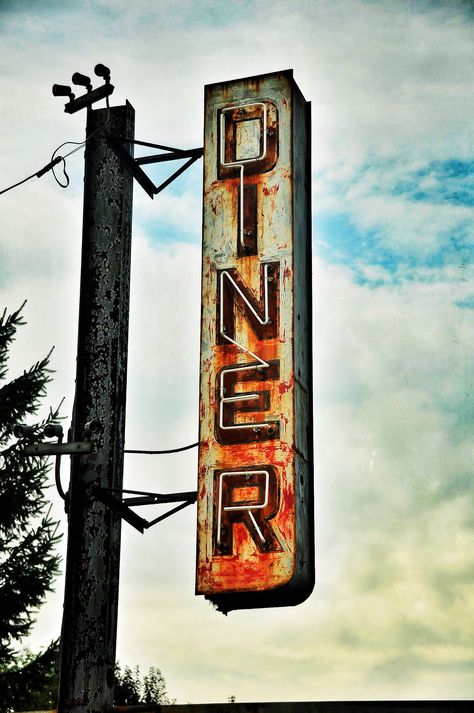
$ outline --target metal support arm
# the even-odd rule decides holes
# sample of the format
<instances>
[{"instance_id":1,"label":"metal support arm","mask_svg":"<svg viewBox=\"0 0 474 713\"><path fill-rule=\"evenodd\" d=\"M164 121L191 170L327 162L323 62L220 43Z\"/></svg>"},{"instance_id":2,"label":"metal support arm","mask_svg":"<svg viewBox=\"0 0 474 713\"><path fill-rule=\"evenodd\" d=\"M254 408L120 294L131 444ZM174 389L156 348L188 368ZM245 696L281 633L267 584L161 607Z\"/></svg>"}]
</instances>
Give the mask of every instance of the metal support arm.
<instances>
[{"instance_id":1,"label":"metal support arm","mask_svg":"<svg viewBox=\"0 0 474 713\"><path fill-rule=\"evenodd\" d=\"M108 136L108 141L109 147L113 150L133 176L152 199L156 195L163 190L197 160L203 156L203 148L197 148L185 150L146 142L128 140L121 137ZM183 159L188 157L188 161L184 164L167 179L158 186L148 177L141 167L141 165L158 163L168 161ZM167 153L155 154L148 156L135 158L127 151L122 142L126 142L159 149Z\"/></svg>"},{"instance_id":2,"label":"metal support arm","mask_svg":"<svg viewBox=\"0 0 474 713\"><path fill-rule=\"evenodd\" d=\"M147 529L197 501L197 491L190 491L178 493L163 494L155 493L149 493L141 491L120 490L109 488L96 488L94 492L97 499L119 515L126 521L136 529L143 534L145 529ZM131 505L137 506L155 504L172 503L179 502L180 504L155 519L148 521L138 515L131 509ZM139 497L129 498L123 498L123 493L131 493L139 495ZM112 493L118 492L122 494L121 500Z\"/></svg>"}]
</instances>

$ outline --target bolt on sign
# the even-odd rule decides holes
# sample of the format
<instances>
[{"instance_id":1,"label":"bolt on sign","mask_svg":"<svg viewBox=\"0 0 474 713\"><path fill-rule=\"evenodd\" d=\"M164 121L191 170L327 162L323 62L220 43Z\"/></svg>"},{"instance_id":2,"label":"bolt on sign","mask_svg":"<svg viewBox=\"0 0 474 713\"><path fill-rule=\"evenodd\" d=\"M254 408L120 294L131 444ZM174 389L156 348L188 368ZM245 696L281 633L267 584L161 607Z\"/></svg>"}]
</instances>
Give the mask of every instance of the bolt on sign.
<instances>
[{"instance_id":1,"label":"bolt on sign","mask_svg":"<svg viewBox=\"0 0 474 713\"><path fill-rule=\"evenodd\" d=\"M204 595L225 612L234 609L298 604L309 596L314 584L311 316L310 104L303 99L291 70L206 86L205 105L202 300L200 403L200 439L198 485L198 528L196 593Z\"/></svg>"}]
</instances>

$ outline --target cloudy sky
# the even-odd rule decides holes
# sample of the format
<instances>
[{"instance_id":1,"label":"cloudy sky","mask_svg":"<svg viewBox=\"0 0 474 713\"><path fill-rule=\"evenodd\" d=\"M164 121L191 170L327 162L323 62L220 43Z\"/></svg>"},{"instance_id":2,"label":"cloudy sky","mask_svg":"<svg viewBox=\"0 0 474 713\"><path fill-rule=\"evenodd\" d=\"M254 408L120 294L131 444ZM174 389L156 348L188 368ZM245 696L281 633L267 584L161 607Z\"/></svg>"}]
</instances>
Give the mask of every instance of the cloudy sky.
<instances>
[{"instance_id":1,"label":"cloudy sky","mask_svg":"<svg viewBox=\"0 0 474 713\"><path fill-rule=\"evenodd\" d=\"M84 138L84 114L65 115L62 100L50 95L53 82L68 84L74 70L89 74L98 61L112 67L113 105L129 100L135 108L137 139L186 147L202 146L204 84L290 68L313 111L313 188L316 554L317 584L310 600L296 608L234 612L225 618L194 593L195 511L192 507L141 535L124 523L118 649L121 664L161 667L170 693L181 702L223 701L233 693L239 701L472 697L473 520L469 483L472 469L473 149L473 18L470 0L315 0L311 1L123 0L0 0L0 190L43 167L59 144ZM127 448L172 448L196 441L198 426L199 315L202 165L198 164L153 201L135 185L127 435ZM50 173L1 196L0 306L13 310L26 299L26 325L19 334L11 358L12 376L55 346L52 362L56 372L44 409L66 397L62 413L70 419L74 382L81 235L83 151L68 158L69 188L59 188ZM170 456L126 456L125 487L147 490L189 490L196 485L196 452ZM59 634L63 581L57 581L57 591L41 611L29 644L37 649ZM50 494L64 530L67 524L56 494Z\"/></svg>"}]
</instances>

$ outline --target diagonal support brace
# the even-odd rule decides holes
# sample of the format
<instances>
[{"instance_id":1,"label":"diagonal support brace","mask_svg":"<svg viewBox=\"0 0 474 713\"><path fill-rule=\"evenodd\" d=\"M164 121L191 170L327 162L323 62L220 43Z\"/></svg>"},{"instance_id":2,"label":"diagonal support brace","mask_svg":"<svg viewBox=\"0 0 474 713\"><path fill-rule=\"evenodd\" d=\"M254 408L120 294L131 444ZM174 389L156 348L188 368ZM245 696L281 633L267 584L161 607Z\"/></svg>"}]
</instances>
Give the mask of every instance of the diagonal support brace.
<instances>
[{"instance_id":1,"label":"diagonal support brace","mask_svg":"<svg viewBox=\"0 0 474 713\"><path fill-rule=\"evenodd\" d=\"M110 489L98 487L94 491L96 498L112 510L117 513L125 520L136 529L143 534L145 530L197 501L197 491L192 491L179 493L163 494L158 494L144 493L141 497L120 499L112 494L114 492L119 492L123 493L128 491L117 491ZM155 519L148 521L138 515L131 509L130 505L145 505L167 503L173 502L180 502L178 505Z\"/></svg>"},{"instance_id":2,"label":"diagonal support brace","mask_svg":"<svg viewBox=\"0 0 474 713\"><path fill-rule=\"evenodd\" d=\"M196 161L203 156L203 148L198 148L186 150L178 149L161 145L137 141L127 142L162 149L167 153L155 154L148 156L135 158L127 151L122 142L127 140L119 137L108 136L108 144L124 164L133 176L152 199L156 195L163 190L186 170ZM158 163L168 161L184 159L188 157L188 161L184 164L167 179L158 186L148 177L141 167L141 165Z\"/></svg>"}]
</instances>

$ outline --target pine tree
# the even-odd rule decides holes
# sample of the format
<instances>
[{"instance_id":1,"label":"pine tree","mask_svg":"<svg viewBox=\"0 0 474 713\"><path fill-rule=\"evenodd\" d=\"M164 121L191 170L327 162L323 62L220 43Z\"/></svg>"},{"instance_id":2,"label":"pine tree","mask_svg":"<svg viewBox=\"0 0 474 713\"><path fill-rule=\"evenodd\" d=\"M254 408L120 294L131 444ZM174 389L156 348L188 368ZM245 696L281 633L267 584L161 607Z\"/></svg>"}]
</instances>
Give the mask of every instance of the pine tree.
<instances>
[{"instance_id":1,"label":"pine tree","mask_svg":"<svg viewBox=\"0 0 474 713\"><path fill-rule=\"evenodd\" d=\"M19 327L25 323L21 316L22 307L8 316L6 309L0 319L0 712L28 707L28 696L39 691L51 676L55 654L56 642L52 643L44 652L35 656L23 656L17 651L21 640L29 634L34 622L35 612L44 600L46 593L52 590L52 583L58 572L60 558L55 552L55 547L60 538L57 532L58 523L51 517L44 490L49 463L43 459L22 454L25 438L13 439L14 425L28 421L33 427L32 438L37 441L42 440L44 426L58 420L58 411L50 411L45 420L39 420L36 415L50 379L49 355L12 380L7 381L7 366L8 352Z\"/></svg>"}]
</instances>

